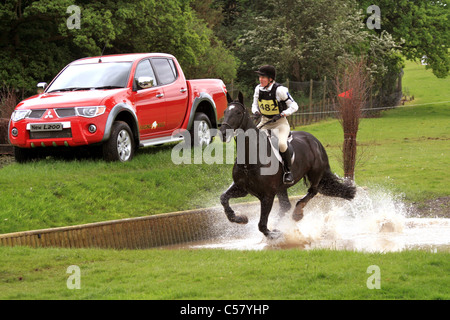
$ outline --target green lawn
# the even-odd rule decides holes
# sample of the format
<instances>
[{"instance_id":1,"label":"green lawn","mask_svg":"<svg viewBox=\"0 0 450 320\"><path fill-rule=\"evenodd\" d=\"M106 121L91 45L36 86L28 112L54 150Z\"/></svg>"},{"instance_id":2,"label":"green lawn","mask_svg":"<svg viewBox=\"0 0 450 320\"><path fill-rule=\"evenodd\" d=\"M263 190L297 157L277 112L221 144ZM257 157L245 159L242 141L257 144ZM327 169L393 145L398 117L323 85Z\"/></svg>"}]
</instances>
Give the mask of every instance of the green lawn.
<instances>
[{"instance_id":1,"label":"green lawn","mask_svg":"<svg viewBox=\"0 0 450 320\"><path fill-rule=\"evenodd\" d=\"M195 165L174 165L171 160L172 145L158 148L143 149L131 163L107 163L101 160L82 160L66 161L49 159L23 165L13 164L0 169L0 194L2 205L0 212L0 233L77 224L148 215L217 205L221 190L225 190L230 183L231 166Z\"/></svg>"},{"instance_id":2,"label":"green lawn","mask_svg":"<svg viewBox=\"0 0 450 320\"><path fill-rule=\"evenodd\" d=\"M431 70L427 70L419 62L406 61L405 71L402 84L404 93L406 92L415 97L411 104L415 104L450 101L450 78L448 77L444 79L439 79L434 76ZM446 107L450 106L447 102Z\"/></svg>"},{"instance_id":3,"label":"green lawn","mask_svg":"<svg viewBox=\"0 0 450 320\"><path fill-rule=\"evenodd\" d=\"M449 282L450 261L448 254L419 251L407 251L399 253L373 254L343 251L321 250L306 251L298 250L244 251L210 250L141 250L55 249L0 248L0 299L235 299L239 300L256 299L433 299L446 300L450 299ZM78 266L80 271L80 289L68 289L67 281L73 273L67 274L67 268L72 265ZM380 289L368 289L367 282L374 283L369 277L374 275L373 271L367 272L368 266L376 265L380 272Z\"/></svg>"}]
</instances>

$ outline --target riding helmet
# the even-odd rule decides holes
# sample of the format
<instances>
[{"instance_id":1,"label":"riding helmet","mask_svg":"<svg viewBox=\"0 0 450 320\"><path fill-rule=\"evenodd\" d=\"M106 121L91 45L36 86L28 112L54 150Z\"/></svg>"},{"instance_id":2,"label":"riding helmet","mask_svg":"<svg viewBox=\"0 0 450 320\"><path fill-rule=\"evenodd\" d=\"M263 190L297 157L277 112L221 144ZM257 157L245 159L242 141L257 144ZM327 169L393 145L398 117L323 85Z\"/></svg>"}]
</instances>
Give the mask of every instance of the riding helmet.
<instances>
[{"instance_id":1,"label":"riding helmet","mask_svg":"<svg viewBox=\"0 0 450 320\"><path fill-rule=\"evenodd\" d=\"M254 71L259 75L268 77L272 79L275 79L276 73L276 68L271 65L263 65L265 66L261 66L257 71Z\"/></svg>"}]
</instances>

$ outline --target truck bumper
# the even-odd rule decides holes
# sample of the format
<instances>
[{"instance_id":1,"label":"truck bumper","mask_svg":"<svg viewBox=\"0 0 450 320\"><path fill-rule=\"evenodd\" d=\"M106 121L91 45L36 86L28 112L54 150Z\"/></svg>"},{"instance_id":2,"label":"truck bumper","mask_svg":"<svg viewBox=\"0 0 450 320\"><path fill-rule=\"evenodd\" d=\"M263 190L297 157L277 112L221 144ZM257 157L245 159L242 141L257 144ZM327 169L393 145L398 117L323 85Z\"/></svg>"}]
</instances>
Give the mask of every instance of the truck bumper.
<instances>
[{"instance_id":1,"label":"truck bumper","mask_svg":"<svg viewBox=\"0 0 450 320\"><path fill-rule=\"evenodd\" d=\"M73 147L87 145L101 142L103 138L104 134L107 116L103 115L98 117L93 118L73 117L61 119L57 119L54 121L37 121L29 119L21 120L16 122L10 121L8 131L8 136L11 144L18 147L24 148L68 146Z\"/></svg>"}]
</instances>

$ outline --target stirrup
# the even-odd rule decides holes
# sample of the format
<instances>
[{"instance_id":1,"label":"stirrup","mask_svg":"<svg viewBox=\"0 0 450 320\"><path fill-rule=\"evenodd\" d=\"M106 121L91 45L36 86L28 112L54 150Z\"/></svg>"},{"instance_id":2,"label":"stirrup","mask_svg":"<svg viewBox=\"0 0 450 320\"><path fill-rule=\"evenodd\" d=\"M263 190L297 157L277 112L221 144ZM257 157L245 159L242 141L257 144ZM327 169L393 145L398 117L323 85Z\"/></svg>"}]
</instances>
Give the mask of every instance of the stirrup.
<instances>
[{"instance_id":1,"label":"stirrup","mask_svg":"<svg viewBox=\"0 0 450 320\"><path fill-rule=\"evenodd\" d=\"M288 171L284 173L283 178L283 183L286 184L293 184L294 182L293 176L291 172L289 171Z\"/></svg>"}]
</instances>

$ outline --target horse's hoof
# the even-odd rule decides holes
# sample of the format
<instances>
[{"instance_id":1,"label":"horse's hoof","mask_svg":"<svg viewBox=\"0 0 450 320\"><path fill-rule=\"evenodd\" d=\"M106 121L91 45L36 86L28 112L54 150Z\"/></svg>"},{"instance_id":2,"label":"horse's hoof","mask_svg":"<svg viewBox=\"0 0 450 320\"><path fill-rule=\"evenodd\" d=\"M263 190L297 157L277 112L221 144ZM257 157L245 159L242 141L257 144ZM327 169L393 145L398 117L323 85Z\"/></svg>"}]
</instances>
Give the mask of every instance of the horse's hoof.
<instances>
[{"instance_id":1,"label":"horse's hoof","mask_svg":"<svg viewBox=\"0 0 450 320\"><path fill-rule=\"evenodd\" d=\"M234 218L234 222L240 224L246 224L248 223L248 219L247 216L243 215L238 215Z\"/></svg>"},{"instance_id":2,"label":"horse's hoof","mask_svg":"<svg viewBox=\"0 0 450 320\"><path fill-rule=\"evenodd\" d=\"M303 205L301 204L299 205L297 205L292 215L292 219L297 222L301 220L303 217Z\"/></svg>"},{"instance_id":3,"label":"horse's hoof","mask_svg":"<svg viewBox=\"0 0 450 320\"><path fill-rule=\"evenodd\" d=\"M268 232L267 237L270 240L275 240L279 239L282 235L282 232L276 229L273 230Z\"/></svg>"},{"instance_id":4,"label":"horse's hoof","mask_svg":"<svg viewBox=\"0 0 450 320\"><path fill-rule=\"evenodd\" d=\"M294 212L292 216L293 220L297 222L301 220L303 218L303 214L302 212L298 213Z\"/></svg>"}]
</instances>

